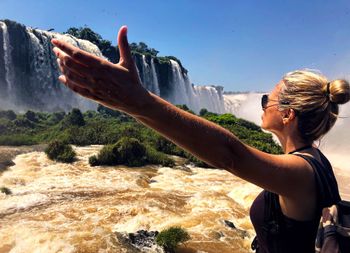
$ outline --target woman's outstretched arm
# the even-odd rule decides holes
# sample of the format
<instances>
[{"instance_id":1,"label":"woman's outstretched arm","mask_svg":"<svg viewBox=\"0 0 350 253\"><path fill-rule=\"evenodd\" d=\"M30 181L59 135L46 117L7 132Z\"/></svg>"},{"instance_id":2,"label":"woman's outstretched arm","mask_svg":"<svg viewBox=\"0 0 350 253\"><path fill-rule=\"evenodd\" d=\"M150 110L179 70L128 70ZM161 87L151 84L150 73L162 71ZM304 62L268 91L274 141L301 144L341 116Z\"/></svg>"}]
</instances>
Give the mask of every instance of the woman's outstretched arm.
<instances>
[{"instance_id":1,"label":"woman's outstretched arm","mask_svg":"<svg viewBox=\"0 0 350 253\"><path fill-rule=\"evenodd\" d=\"M83 51L62 41L51 40L55 46L54 51L57 57L62 74L58 79L72 90L107 107L125 112L144 124L154 129L167 138L205 162L216 167L225 169L238 176L259 186L285 196L294 196L305 192L313 178L312 170L303 159L295 156L267 154L244 144L233 134L227 130L209 121L180 109L143 88L140 82L136 68L131 55L126 35L127 27L121 27L118 36L118 43L121 57L119 64L114 64Z\"/></svg>"}]
</instances>

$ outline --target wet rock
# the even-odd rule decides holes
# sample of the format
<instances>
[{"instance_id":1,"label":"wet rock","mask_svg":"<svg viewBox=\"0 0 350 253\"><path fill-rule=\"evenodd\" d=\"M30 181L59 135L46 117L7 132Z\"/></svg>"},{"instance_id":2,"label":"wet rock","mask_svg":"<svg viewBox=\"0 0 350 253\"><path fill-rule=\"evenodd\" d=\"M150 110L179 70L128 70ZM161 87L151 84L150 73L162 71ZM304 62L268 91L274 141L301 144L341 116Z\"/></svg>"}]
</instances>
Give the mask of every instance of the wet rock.
<instances>
[{"instance_id":1,"label":"wet rock","mask_svg":"<svg viewBox=\"0 0 350 253\"><path fill-rule=\"evenodd\" d=\"M173 169L180 170L187 172L190 172L191 174L192 170L190 168L185 165L177 165L179 166L174 166Z\"/></svg>"},{"instance_id":2,"label":"wet rock","mask_svg":"<svg viewBox=\"0 0 350 253\"><path fill-rule=\"evenodd\" d=\"M239 236L243 239L247 237L250 238L250 234L246 231L238 228L234 225L234 223L228 220L224 220L224 224L229 227L235 230Z\"/></svg>"},{"instance_id":3,"label":"wet rock","mask_svg":"<svg viewBox=\"0 0 350 253\"><path fill-rule=\"evenodd\" d=\"M233 222L232 222L228 220L224 220L225 225L231 228L236 229L236 228Z\"/></svg>"},{"instance_id":4,"label":"wet rock","mask_svg":"<svg viewBox=\"0 0 350 253\"><path fill-rule=\"evenodd\" d=\"M213 232L210 232L209 236L211 237L209 238L213 238L217 240L222 239L220 238L225 237L224 233L220 231L219 232L215 231L211 231Z\"/></svg>"},{"instance_id":5,"label":"wet rock","mask_svg":"<svg viewBox=\"0 0 350 253\"><path fill-rule=\"evenodd\" d=\"M158 253L169 253L166 251L161 247L156 244L155 239L159 232L155 231L140 230L135 233L120 233L116 232L116 235L119 241L129 248L133 248L137 252Z\"/></svg>"}]
</instances>

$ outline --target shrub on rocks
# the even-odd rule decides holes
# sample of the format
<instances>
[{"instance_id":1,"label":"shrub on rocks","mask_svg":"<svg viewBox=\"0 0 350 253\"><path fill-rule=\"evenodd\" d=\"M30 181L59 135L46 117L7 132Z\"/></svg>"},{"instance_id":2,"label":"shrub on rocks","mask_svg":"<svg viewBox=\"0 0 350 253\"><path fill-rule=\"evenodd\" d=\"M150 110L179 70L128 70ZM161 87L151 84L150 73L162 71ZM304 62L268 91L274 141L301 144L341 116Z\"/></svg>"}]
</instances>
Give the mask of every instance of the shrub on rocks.
<instances>
[{"instance_id":1,"label":"shrub on rocks","mask_svg":"<svg viewBox=\"0 0 350 253\"><path fill-rule=\"evenodd\" d=\"M175 250L179 245L180 244L185 242L189 240L190 238L188 232L184 229L180 227L171 227L167 229L160 232L156 237L156 243L160 246L164 247L164 249L168 252L174 252Z\"/></svg>"},{"instance_id":2,"label":"shrub on rocks","mask_svg":"<svg viewBox=\"0 0 350 253\"><path fill-rule=\"evenodd\" d=\"M5 194L8 195L12 194L11 190L9 188L5 187L0 187L0 192Z\"/></svg>"},{"instance_id":3,"label":"shrub on rocks","mask_svg":"<svg viewBox=\"0 0 350 253\"><path fill-rule=\"evenodd\" d=\"M121 138L116 144L115 149L116 147L116 153L119 154L121 163L131 167L142 166L146 164L146 147L138 140L134 138Z\"/></svg>"},{"instance_id":4,"label":"shrub on rocks","mask_svg":"<svg viewBox=\"0 0 350 253\"><path fill-rule=\"evenodd\" d=\"M70 163L74 161L76 156L76 154L73 149L71 145L65 143L60 141L54 141L50 143L49 143L48 147L45 149L45 153L46 153L49 159L54 160L59 162Z\"/></svg>"},{"instance_id":5,"label":"shrub on rocks","mask_svg":"<svg viewBox=\"0 0 350 253\"><path fill-rule=\"evenodd\" d=\"M119 155L116 148L116 144L112 145L105 145L100 151L97 156L92 156L89 158L89 162L91 166L105 165L110 166L116 165L121 163L120 162Z\"/></svg>"},{"instance_id":6,"label":"shrub on rocks","mask_svg":"<svg viewBox=\"0 0 350 253\"><path fill-rule=\"evenodd\" d=\"M143 144L138 140L134 138L127 137L123 137L116 143L112 145L107 145L103 147L97 156L93 156L89 158L89 162L91 166L103 165L107 165L111 166L116 165L120 165L122 164L131 167L143 166L147 164L160 164L164 166L174 166L174 161L163 154L157 151L151 147Z\"/></svg>"}]
</instances>

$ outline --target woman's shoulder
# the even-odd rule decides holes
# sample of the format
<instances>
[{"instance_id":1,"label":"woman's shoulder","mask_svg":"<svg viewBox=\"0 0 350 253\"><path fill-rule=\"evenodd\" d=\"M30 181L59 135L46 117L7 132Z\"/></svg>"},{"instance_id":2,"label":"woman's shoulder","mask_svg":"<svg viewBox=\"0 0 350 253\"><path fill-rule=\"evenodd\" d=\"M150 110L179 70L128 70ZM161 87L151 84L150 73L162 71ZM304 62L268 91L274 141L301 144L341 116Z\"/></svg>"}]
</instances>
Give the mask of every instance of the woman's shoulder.
<instances>
[{"instance_id":1,"label":"woman's shoulder","mask_svg":"<svg viewBox=\"0 0 350 253\"><path fill-rule=\"evenodd\" d=\"M304 158L309 164L310 162L312 166L318 166L327 167L331 169L332 169L331 163L330 162L324 154L317 148L313 148L309 150L304 152L297 152L292 154Z\"/></svg>"}]
</instances>

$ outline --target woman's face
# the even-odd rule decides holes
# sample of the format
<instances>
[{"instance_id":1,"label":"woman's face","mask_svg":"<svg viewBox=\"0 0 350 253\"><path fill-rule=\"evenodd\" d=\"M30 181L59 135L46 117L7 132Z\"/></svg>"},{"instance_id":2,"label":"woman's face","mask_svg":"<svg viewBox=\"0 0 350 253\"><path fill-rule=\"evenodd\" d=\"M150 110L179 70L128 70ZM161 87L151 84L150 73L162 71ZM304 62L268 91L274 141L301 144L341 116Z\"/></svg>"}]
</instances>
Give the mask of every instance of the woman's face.
<instances>
[{"instance_id":1,"label":"woman's face","mask_svg":"<svg viewBox=\"0 0 350 253\"><path fill-rule=\"evenodd\" d=\"M266 105L265 109L263 109L262 119L262 123L261 127L265 130L275 133L282 129L283 127L282 115L281 111L279 111L278 99L281 88L282 83L278 83L275 87L268 95L268 102Z\"/></svg>"}]
</instances>

